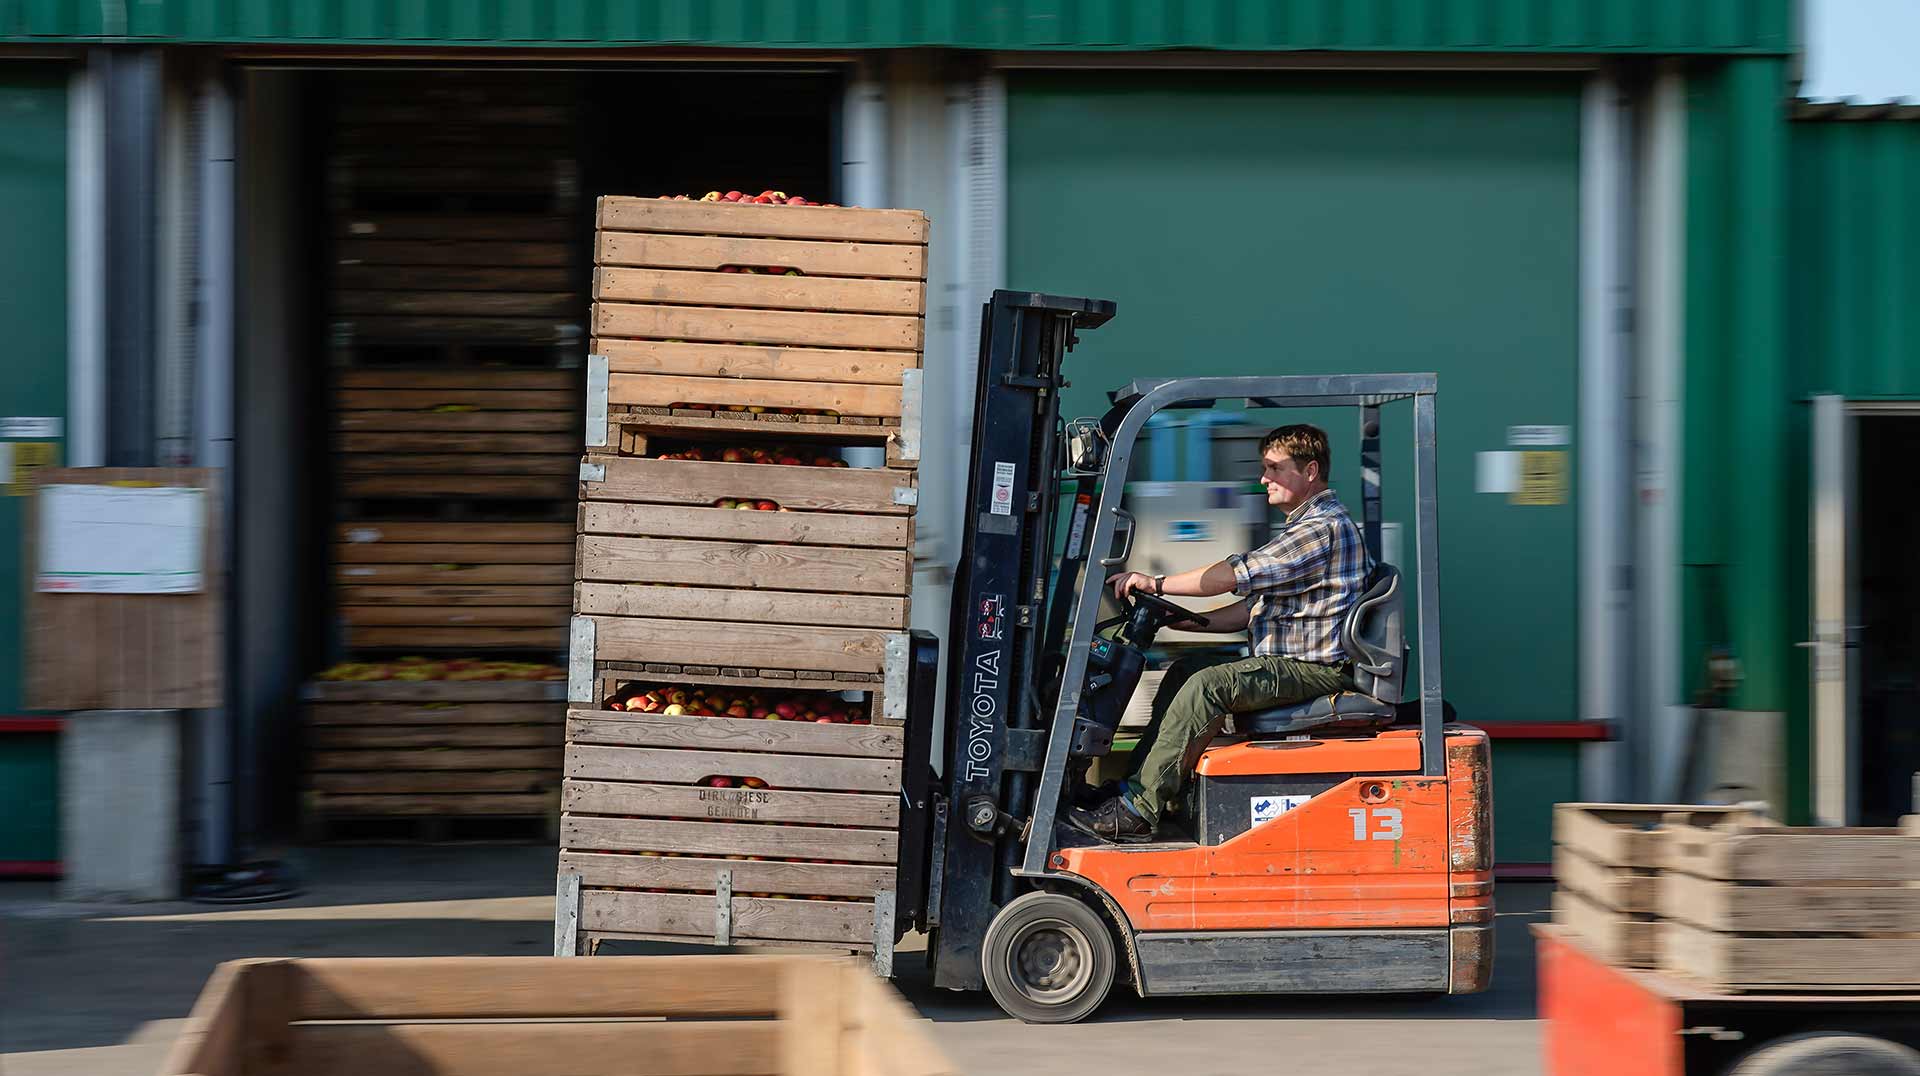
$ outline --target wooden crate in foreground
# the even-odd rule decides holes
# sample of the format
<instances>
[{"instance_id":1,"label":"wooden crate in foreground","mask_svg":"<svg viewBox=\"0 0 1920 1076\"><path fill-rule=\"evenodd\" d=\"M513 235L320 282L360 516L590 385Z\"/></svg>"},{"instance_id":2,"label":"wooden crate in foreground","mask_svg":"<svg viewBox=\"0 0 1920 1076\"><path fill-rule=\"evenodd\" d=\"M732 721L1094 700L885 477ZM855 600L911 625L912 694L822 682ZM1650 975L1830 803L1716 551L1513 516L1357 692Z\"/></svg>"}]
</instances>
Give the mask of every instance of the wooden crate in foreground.
<instances>
[{"instance_id":1,"label":"wooden crate in foreground","mask_svg":"<svg viewBox=\"0 0 1920 1076\"><path fill-rule=\"evenodd\" d=\"M843 1074L943 1076L957 1071L940 1053L898 993L852 961L810 956L715 955L577 960L543 957L257 959L228 962L215 968L161 1072L161 1076L527 1076L549 1073L586 1076L828 1076Z\"/></svg>"},{"instance_id":2,"label":"wooden crate in foreground","mask_svg":"<svg viewBox=\"0 0 1920 1076\"><path fill-rule=\"evenodd\" d=\"M1553 867L1556 889L1552 897L1553 922L1581 933L1588 946L1612 963L1627 967L1652 967L1657 964L1660 938L1659 891L1667 823L1675 821L1707 824L1724 817L1753 817L1745 809L1733 807L1564 803L1555 805Z\"/></svg>"},{"instance_id":3,"label":"wooden crate in foreground","mask_svg":"<svg viewBox=\"0 0 1920 1076\"><path fill-rule=\"evenodd\" d=\"M1661 969L1724 990L1920 990L1920 816L1912 816L1899 828L1796 828L1726 824L1713 827L1679 824L1668 827L1661 891Z\"/></svg>"}]
</instances>

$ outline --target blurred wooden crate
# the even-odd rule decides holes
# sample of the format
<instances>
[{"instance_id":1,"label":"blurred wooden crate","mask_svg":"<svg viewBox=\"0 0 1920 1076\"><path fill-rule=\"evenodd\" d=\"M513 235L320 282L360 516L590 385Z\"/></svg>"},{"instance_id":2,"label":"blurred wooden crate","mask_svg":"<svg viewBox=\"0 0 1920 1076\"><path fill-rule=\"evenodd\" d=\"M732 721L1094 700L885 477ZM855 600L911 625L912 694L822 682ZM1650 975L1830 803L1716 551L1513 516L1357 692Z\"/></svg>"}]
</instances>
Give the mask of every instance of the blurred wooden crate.
<instances>
[{"instance_id":1,"label":"blurred wooden crate","mask_svg":"<svg viewBox=\"0 0 1920 1076\"><path fill-rule=\"evenodd\" d=\"M467 652L564 648L571 598L572 527L565 523L425 522L369 521L337 524L333 549L336 612L344 626L347 645L353 650L452 649Z\"/></svg>"},{"instance_id":2,"label":"blurred wooden crate","mask_svg":"<svg viewBox=\"0 0 1920 1076\"><path fill-rule=\"evenodd\" d=\"M1738 807L1565 803L1555 805L1553 869L1557 888L1552 897L1553 921L1579 933L1595 951L1611 962L1626 967L1656 967L1660 947L1659 898L1666 826L1676 820L1706 822L1725 817L1751 817L1750 812Z\"/></svg>"},{"instance_id":3,"label":"blurred wooden crate","mask_svg":"<svg viewBox=\"0 0 1920 1076\"><path fill-rule=\"evenodd\" d=\"M1660 968L1721 990L1875 990L1920 988L1920 816L1907 818L1902 828L1795 828L1735 824L1670 826L1666 836L1660 898L1663 923Z\"/></svg>"},{"instance_id":4,"label":"blurred wooden crate","mask_svg":"<svg viewBox=\"0 0 1920 1076\"><path fill-rule=\"evenodd\" d=\"M891 987L851 961L811 956L714 955L610 958L496 957L256 959L223 963L215 969L161 1070L162 1076L365 1076L510 1076L559 1071L578 1076L722 1076L886 1073L890 1076L950 1076L957 1072L932 1043L915 1014Z\"/></svg>"},{"instance_id":5,"label":"blurred wooden crate","mask_svg":"<svg viewBox=\"0 0 1920 1076\"><path fill-rule=\"evenodd\" d=\"M305 744L303 825L311 837L331 836L333 825L349 820L517 818L541 821L532 833L550 835L557 821L565 709L562 684L552 681L382 681L312 681L301 693Z\"/></svg>"}]
</instances>

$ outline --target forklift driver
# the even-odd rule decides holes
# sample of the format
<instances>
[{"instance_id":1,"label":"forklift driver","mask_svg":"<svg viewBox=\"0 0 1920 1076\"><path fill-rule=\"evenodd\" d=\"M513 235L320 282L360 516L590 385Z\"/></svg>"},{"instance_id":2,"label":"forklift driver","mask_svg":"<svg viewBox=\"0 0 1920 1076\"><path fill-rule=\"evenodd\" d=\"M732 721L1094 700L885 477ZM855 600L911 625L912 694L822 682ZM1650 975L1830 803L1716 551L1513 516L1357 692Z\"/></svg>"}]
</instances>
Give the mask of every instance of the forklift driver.
<instances>
[{"instance_id":1,"label":"forklift driver","mask_svg":"<svg viewBox=\"0 0 1920 1076\"><path fill-rule=\"evenodd\" d=\"M1226 633L1250 631L1252 658L1182 658L1170 666L1153 700L1151 722L1133 754L1128 779L1103 785L1068 814L1074 826L1106 841L1148 840L1183 791L1202 751L1220 730L1227 714L1267 709L1354 689L1351 660L1339 632L1351 607L1363 594L1375 566L1357 526L1329 486L1330 452L1326 433L1315 426L1300 424L1279 427L1262 439L1262 479L1269 503L1288 513L1276 536L1263 547L1172 576L1122 572L1110 580L1115 597L1124 600L1135 591L1171 597L1243 596L1238 603L1207 613L1209 625L1177 624L1180 629Z\"/></svg>"}]
</instances>

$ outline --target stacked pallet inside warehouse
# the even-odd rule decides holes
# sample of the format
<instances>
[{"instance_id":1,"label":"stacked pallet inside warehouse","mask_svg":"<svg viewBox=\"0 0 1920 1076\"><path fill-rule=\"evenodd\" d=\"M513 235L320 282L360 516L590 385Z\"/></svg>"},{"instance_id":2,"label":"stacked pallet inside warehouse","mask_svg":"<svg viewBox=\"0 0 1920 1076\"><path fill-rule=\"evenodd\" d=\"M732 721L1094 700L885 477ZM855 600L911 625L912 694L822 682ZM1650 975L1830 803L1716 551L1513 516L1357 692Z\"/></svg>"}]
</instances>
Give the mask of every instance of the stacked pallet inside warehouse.
<instances>
[{"instance_id":1,"label":"stacked pallet inside warehouse","mask_svg":"<svg viewBox=\"0 0 1920 1076\"><path fill-rule=\"evenodd\" d=\"M560 871L579 880L578 933L587 950L608 939L677 939L872 950L891 946L891 896L898 850L916 477L926 222L919 212L608 198L600 199L585 458L581 465Z\"/></svg>"},{"instance_id":2,"label":"stacked pallet inside warehouse","mask_svg":"<svg viewBox=\"0 0 1920 1076\"><path fill-rule=\"evenodd\" d=\"M1782 826L1748 807L1609 804L1556 805L1553 921L1578 935L1597 957L1617 966L1658 970L1717 992L1788 991L1920 989L1920 940L1911 933L1920 905L1920 816L1907 818L1902 828L1799 828Z\"/></svg>"},{"instance_id":3,"label":"stacked pallet inside warehouse","mask_svg":"<svg viewBox=\"0 0 1920 1076\"><path fill-rule=\"evenodd\" d=\"M522 822L517 833L528 838L552 839L558 820L559 774L565 708L563 683L548 681L386 679L312 682L303 692L308 753L302 816L309 838L361 837L442 840L471 836L494 837L517 832L501 823ZM537 667L513 671L538 674ZM494 672L480 666L472 674Z\"/></svg>"},{"instance_id":4,"label":"stacked pallet inside warehouse","mask_svg":"<svg viewBox=\"0 0 1920 1076\"><path fill-rule=\"evenodd\" d=\"M476 820L497 824L502 834L548 835L557 816L561 714L555 685L507 685L494 695L457 677L481 660L505 661L517 676L548 669L565 647L571 605L572 511L578 460L586 272L578 228L578 168L572 149L579 106L570 80L473 73L436 74L363 72L335 78L327 176L331 272L326 295L332 531L328 545L338 675L448 675L456 679L401 682L395 699L369 697L342 712L337 683L310 684L305 709L307 830L313 835L354 832L382 819L416 823L423 836L472 829ZM478 704L485 719L464 722Z\"/></svg>"}]
</instances>

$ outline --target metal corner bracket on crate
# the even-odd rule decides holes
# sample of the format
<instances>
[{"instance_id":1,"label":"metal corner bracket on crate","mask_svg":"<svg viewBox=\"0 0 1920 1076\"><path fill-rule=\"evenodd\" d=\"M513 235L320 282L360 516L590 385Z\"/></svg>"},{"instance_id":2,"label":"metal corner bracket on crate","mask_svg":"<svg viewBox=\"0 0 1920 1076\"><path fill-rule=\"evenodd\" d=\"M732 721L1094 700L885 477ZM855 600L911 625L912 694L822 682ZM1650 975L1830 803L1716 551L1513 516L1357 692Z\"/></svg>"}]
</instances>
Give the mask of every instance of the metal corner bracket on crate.
<instances>
[{"instance_id":1,"label":"metal corner bracket on crate","mask_svg":"<svg viewBox=\"0 0 1920 1076\"><path fill-rule=\"evenodd\" d=\"M923 371L919 369L902 371L901 416L898 435L899 457L905 461L919 462L921 457L923 398Z\"/></svg>"},{"instance_id":2,"label":"metal corner bracket on crate","mask_svg":"<svg viewBox=\"0 0 1920 1076\"><path fill-rule=\"evenodd\" d=\"M911 638L905 633L892 633L886 637L883 670L883 716L890 723L903 724L905 720L911 653Z\"/></svg>"},{"instance_id":3,"label":"metal corner bracket on crate","mask_svg":"<svg viewBox=\"0 0 1920 1076\"><path fill-rule=\"evenodd\" d=\"M596 647L596 626L594 620L588 617L574 616L570 622L568 665L568 702L592 706L597 704L594 670Z\"/></svg>"},{"instance_id":4,"label":"metal corner bracket on crate","mask_svg":"<svg viewBox=\"0 0 1920 1076\"><path fill-rule=\"evenodd\" d=\"M605 478L605 465L601 463L581 462L579 470L579 482L603 482Z\"/></svg>"},{"instance_id":5,"label":"metal corner bracket on crate","mask_svg":"<svg viewBox=\"0 0 1920 1076\"><path fill-rule=\"evenodd\" d=\"M591 447L605 447L608 443L609 398L610 373L608 357L596 354L587 356L585 419L586 446Z\"/></svg>"}]
</instances>

